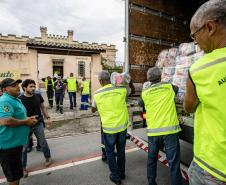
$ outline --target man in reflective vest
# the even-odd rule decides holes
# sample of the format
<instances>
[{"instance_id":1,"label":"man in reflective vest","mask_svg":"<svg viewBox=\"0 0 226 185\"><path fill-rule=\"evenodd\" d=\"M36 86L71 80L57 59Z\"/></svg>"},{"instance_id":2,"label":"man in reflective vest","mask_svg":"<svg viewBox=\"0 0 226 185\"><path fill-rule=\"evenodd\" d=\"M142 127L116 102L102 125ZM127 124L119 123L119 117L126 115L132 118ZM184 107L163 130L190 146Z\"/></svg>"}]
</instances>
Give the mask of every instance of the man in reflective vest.
<instances>
[{"instance_id":1,"label":"man in reflective vest","mask_svg":"<svg viewBox=\"0 0 226 185\"><path fill-rule=\"evenodd\" d=\"M186 93L184 103L184 108L186 112L195 112L194 129L194 157L189 169L189 177L191 185L217 185L226 184L226 104L226 35L226 0L210 0L201 6L192 17L190 25L191 32L191 36L194 40L206 54L192 65L189 71L189 76L187 83Z\"/></svg>"},{"instance_id":2,"label":"man in reflective vest","mask_svg":"<svg viewBox=\"0 0 226 185\"><path fill-rule=\"evenodd\" d=\"M67 90L69 95L70 105L70 109L73 110L73 107L76 107L76 97L77 85L77 81L73 74L74 73L70 73L70 77L67 78Z\"/></svg>"},{"instance_id":3,"label":"man in reflective vest","mask_svg":"<svg viewBox=\"0 0 226 185\"><path fill-rule=\"evenodd\" d=\"M47 96L50 108L53 108L53 103L54 89L54 83L53 79L49 76L45 79L45 87L47 91Z\"/></svg>"},{"instance_id":4,"label":"man in reflective vest","mask_svg":"<svg viewBox=\"0 0 226 185\"><path fill-rule=\"evenodd\" d=\"M150 85L148 86L144 85L142 92L142 98L146 111L147 132L148 138L148 153L147 174L149 185L157 185L156 180L156 173L158 154L160 148L164 145L165 150L169 165L170 174L171 178L171 185L182 185L182 177L180 171L180 146L179 141L178 132L181 131L178 120L176 110L174 99L176 88L171 85L173 84L165 83L161 82L161 70L157 67L153 67L148 70L147 75L147 79Z\"/></svg>"},{"instance_id":5,"label":"man in reflective vest","mask_svg":"<svg viewBox=\"0 0 226 185\"><path fill-rule=\"evenodd\" d=\"M113 86L110 82L110 76L109 72L105 71L101 71L98 77L100 83L102 87L94 93L94 101L92 107L92 112L98 111L101 119L106 151L108 165L111 173L109 177L112 182L119 185L122 179L125 179L125 152L126 138L127 128L129 124L129 117L126 103L127 91L125 87L117 87ZM116 145L117 151L117 157L115 156L114 149Z\"/></svg>"},{"instance_id":6,"label":"man in reflective vest","mask_svg":"<svg viewBox=\"0 0 226 185\"><path fill-rule=\"evenodd\" d=\"M81 95L82 93L81 98L81 105L80 110L88 110L88 105L89 105L88 101L90 92L90 81L88 80L85 79L87 78L83 77L81 87Z\"/></svg>"}]
</instances>

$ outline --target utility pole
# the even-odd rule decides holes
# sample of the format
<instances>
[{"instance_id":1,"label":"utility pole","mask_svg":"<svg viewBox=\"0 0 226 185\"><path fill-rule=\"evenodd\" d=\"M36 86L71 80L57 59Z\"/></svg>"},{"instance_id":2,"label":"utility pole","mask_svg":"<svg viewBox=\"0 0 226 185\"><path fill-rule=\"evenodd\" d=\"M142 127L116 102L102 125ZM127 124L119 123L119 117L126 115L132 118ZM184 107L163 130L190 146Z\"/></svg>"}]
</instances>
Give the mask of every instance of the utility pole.
<instances>
[{"instance_id":1,"label":"utility pole","mask_svg":"<svg viewBox=\"0 0 226 185\"><path fill-rule=\"evenodd\" d=\"M129 0L125 0L125 32L123 42L124 40L124 72L129 72Z\"/></svg>"}]
</instances>

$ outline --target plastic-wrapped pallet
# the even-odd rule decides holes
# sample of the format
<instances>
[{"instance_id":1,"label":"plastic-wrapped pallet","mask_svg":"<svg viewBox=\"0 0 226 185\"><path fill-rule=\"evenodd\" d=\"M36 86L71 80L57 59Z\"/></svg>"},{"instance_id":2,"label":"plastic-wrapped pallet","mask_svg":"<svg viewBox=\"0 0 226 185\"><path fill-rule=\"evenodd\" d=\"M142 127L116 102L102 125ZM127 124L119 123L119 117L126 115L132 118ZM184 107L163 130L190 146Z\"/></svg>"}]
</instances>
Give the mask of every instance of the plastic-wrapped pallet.
<instances>
[{"instance_id":1,"label":"plastic-wrapped pallet","mask_svg":"<svg viewBox=\"0 0 226 185\"><path fill-rule=\"evenodd\" d=\"M158 56L158 59L156 63L156 66L160 68L161 69L162 69L164 64L167 59L169 50L167 49L163 50L162 50Z\"/></svg>"},{"instance_id":2,"label":"plastic-wrapped pallet","mask_svg":"<svg viewBox=\"0 0 226 185\"><path fill-rule=\"evenodd\" d=\"M179 47L179 56L185 56L194 55L192 54L196 53L196 47L194 43L195 42L191 42L189 43L181 43Z\"/></svg>"},{"instance_id":3,"label":"plastic-wrapped pallet","mask_svg":"<svg viewBox=\"0 0 226 185\"><path fill-rule=\"evenodd\" d=\"M178 93L176 97L177 102L183 102L183 100L185 95L186 89L186 83L188 76L188 71L191 65L197 60L201 57L202 57L204 53L203 52L199 52L192 55L186 56L178 56L176 59L177 64L175 70L175 75L174 73L172 84L176 85L180 88L179 89Z\"/></svg>"},{"instance_id":4,"label":"plastic-wrapped pallet","mask_svg":"<svg viewBox=\"0 0 226 185\"><path fill-rule=\"evenodd\" d=\"M200 47L196 44L195 46L196 52L196 53L203 52Z\"/></svg>"},{"instance_id":5,"label":"plastic-wrapped pallet","mask_svg":"<svg viewBox=\"0 0 226 185\"><path fill-rule=\"evenodd\" d=\"M176 48L170 48L168 52L168 56L164 63L162 72L161 81L166 82L167 82L171 83L173 78L173 76L175 72L176 61L176 57L178 53L178 49Z\"/></svg>"},{"instance_id":6,"label":"plastic-wrapped pallet","mask_svg":"<svg viewBox=\"0 0 226 185\"><path fill-rule=\"evenodd\" d=\"M204 53L202 50L199 52L194 54L193 56L193 60L194 62L193 63L205 54Z\"/></svg>"},{"instance_id":7,"label":"plastic-wrapped pallet","mask_svg":"<svg viewBox=\"0 0 226 185\"><path fill-rule=\"evenodd\" d=\"M175 72L175 66L171 66L173 67L163 67L161 79L161 81L166 82L167 82L171 83L173 79L173 76Z\"/></svg>"}]
</instances>

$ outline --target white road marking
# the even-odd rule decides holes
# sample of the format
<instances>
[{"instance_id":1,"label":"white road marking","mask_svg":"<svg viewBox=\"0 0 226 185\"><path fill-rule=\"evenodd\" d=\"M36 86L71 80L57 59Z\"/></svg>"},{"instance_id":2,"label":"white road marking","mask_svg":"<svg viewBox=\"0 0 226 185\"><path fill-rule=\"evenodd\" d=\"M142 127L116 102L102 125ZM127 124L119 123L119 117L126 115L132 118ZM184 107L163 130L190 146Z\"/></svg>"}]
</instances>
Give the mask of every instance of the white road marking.
<instances>
[{"instance_id":1,"label":"white road marking","mask_svg":"<svg viewBox=\"0 0 226 185\"><path fill-rule=\"evenodd\" d=\"M52 167L50 167L48 168L35 171L29 173L29 176L37 175L40 174L54 171L66 168L75 166L91 162L96 161L101 159L101 156L97 156L99 157L95 157L88 159L82 160L80 161L72 162L65 164ZM130 149L126 150L126 153L129 153L140 150L138 147L137 147ZM1 180L0 178L0 184L6 182L6 178L2 178Z\"/></svg>"}]
</instances>

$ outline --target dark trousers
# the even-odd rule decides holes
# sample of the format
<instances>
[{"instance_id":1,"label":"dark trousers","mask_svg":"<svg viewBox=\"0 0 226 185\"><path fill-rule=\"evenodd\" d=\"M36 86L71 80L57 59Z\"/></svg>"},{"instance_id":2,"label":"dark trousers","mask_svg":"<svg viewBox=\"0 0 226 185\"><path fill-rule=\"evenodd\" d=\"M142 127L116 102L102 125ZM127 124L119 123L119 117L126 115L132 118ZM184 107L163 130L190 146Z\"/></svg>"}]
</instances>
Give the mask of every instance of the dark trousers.
<instances>
[{"instance_id":1,"label":"dark trousers","mask_svg":"<svg viewBox=\"0 0 226 185\"><path fill-rule=\"evenodd\" d=\"M50 150L47 142L45 138L43 122L38 122L35 126L31 127L30 137L33 131L33 133L34 133L37 139L38 143L39 143L45 158L46 158L46 159L51 157ZM28 143L23 148L22 159L22 163L24 169L27 165L27 150L29 143L30 136L28 139Z\"/></svg>"},{"instance_id":2,"label":"dark trousers","mask_svg":"<svg viewBox=\"0 0 226 185\"><path fill-rule=\"evenodd\" d=\"M23 178L23 171L21 158L22 154L22 146L18 146L20 147L16 147L8 149L0 149L0 163L4 174L8 182L18 181L22 176ZM23 137L25 136L20 136Z\"/></svg>"},{"instance_id":3,"label":"dark trousers","mask_svg":"<svg viewBox=\"0 0 226 185\"><path fill-rule=\"evenodd\" d=\"M148 155L147 170L147 174L149 185L157 185L156 181L156 177L157 163L159 150L164 146L167 159L169 164L169 168L171 180L171 185L182 185L182 176L180 170L180 146L178 134L169 134L171 135L155 136L149 136L148 139Z\"/></svg>"},{"instance_id":4,"label":"dark trousers","mask_svg":"<svg viewBox=\"0 0 226 185\"><path fill-rule=\"evenodd\" d=\"M106 156L105 144L104 139L104 135L102 127L101 128L101 144L102 154L102 158L104 159L108 158Z\"/></svg>"},{"instance_id":5,"label":"dark trousers","mask_svg":"<svg viewBox=\"0 0 226 185\"><path fill-rule=\"evenodd\" d=\"M58 109L63 110L63 104L64 94L62 93L56 93L55 96L56 106L57 110L60 110Z\"/></svg>"},{"instance_id":6,"label":"dark trousers","mask_svg":"<svg viewBox=\"0 0 226 185\"><path fill-rule=\"evenodd\" d=\"M73 109L71 108L76 107L76 92L68 92L70 103L70 108Z\"/></svg>"},{"instance_id":7,"label":"dark trousers","mask_svg":"<svg viewBox=\"0 0 226 185\"><path fill-rule=\"evenodd\" d=\"M54 92L52 91L47 91L47 96L50 108L51 107L53 107L53 100Z\"/></svg>"},{"instance_id":8,"label":"dark trousers","mask_svg":"<svg viewBox=\"0 0 226 185\"><path fill-rule=\"evenodd\" d=\"M104 133L104 139L106 151L107 159L109 167L111 174L112 179L113 179L117 181L121 179L122 178L120 177L125 175L125 152L126 140L126 136L127 130L114 134L110 134ZM116 145L117 153L117 160L114 151Z\"/></svg>"},{"instance_id":9,"label":"dark trousers","mask_svg":"<svg viewBox=\"0 0 226 185\"><path fill-rule=\"evenodd\" d=\"M89 94L85 95L81 95L81 105L80 109L83 110L88 110L88 105L89 105L88 101L89 97Z\"/></svg>"}]
</instances>

